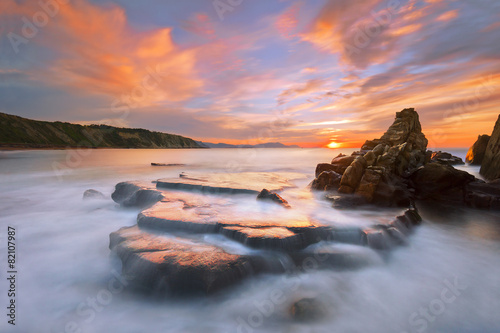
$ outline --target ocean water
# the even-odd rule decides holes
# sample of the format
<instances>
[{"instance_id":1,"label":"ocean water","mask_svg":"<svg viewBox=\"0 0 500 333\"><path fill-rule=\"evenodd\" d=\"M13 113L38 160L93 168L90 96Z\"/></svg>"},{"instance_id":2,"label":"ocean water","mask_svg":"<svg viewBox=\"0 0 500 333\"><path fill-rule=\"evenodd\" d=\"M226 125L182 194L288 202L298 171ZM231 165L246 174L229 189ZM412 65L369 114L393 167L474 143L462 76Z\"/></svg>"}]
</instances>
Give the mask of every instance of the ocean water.
<instances>
[{"instance_id":1,"label":"ocean water","mask_svg":"<svg viewBox=\"0 0 500 333\"><path fill-rule=\"evenodd\" d=\"M16 151L0 152L0 267L0 332L348 332L500 332L500 219L498 213L423 205L419 208L425 221L410 238L409 245L395 249L388 258L368 267L353 271L314 270L284 275L261 275L209 297L153 298L136 293L120 280L120 263L108 250L109 234L121 227L134 225L138 210L119 208L109 197L117 182L131 180L150 181L166 177L175 177L181 172L296 172L303 176L294 182L298 187L284 191L283 196L298 210L331 225L365 225L392 220L402 209L334 210L329 203L310 193L305 186L314 178L315 164L329 161L340 152L349 153L348 149L221 149L199 150L125 150ZM8 325L7 230L8 226L16 228L16 326ZM325 315L319 319L303 322L292 319L289 310L294 301L311 296L318 300ZM83 191L91 188L101 191L107 196L106 200L82 200ZM151 167L150 162L185 164L172 167ZM234 246L231 241L215 237L211 242ZM372 251L346 245L338 245L348 251ZM477 175L477 168L462 165L461 168ZM465 157L466 150L452 150L454 154Z\"/></svg>"}]
</instances>

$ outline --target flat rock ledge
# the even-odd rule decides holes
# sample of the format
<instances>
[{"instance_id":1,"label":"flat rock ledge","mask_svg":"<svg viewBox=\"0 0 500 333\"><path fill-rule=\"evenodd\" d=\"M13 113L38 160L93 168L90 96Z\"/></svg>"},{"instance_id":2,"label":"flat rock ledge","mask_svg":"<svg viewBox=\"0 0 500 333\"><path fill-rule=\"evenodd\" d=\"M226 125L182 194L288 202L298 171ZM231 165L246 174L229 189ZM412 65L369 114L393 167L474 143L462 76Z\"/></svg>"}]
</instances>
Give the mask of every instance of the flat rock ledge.
<instances>
[{"instance_id":1,"label":"flat rock ledge","mask_svg":"<svg viewBox=\"0 0 500 333\"><path fill-rule=\"evenodd\" d=\"M178 178L173 178L161 179L157 181L157 187L163 189L190 191L194 191L213 194L258 194L265 188L272 192L278 192L288 187L293 187L290 179L298 178L302 175L293 173L281 174L253 172L245 172L241 173L224 173L202 174L191 174L181 173Z\"/></svg>"},{"instance_id":2,"label":"flat rock ledge","mask_svg":"<svg viewBox=\"0 0 500 333\"><path fill-rule=\"evenodd\" d=\"M413 228L422 221L415 209L408 210L388 225L373 225L367 228L338 228L323 225L296 211L271 203L257 203L254 196L224 196L182 191L168 191L145 184L124 182L117 185L112 197L116 202L129 204L142 193L149 193L146 202L135 202L143 209L137 217L137 225L123 228L110 234L110 249L121 259L123 274L136 286L148 291L171 294L199 293L208 294L232 285L248 277L263 273L283 274L292 270L317 269L355 269L380 263L390 249L407 243L407 239ZM363 251L351 251L341 247L341 243L358 245ZM259 208L250 212L241 213L252 204ZM206 241L209 235L220 238L221 242ZM157 201L152 204L150 197ZM227 242L235 245L227 246Z\"/></svg>"}]
</instances>

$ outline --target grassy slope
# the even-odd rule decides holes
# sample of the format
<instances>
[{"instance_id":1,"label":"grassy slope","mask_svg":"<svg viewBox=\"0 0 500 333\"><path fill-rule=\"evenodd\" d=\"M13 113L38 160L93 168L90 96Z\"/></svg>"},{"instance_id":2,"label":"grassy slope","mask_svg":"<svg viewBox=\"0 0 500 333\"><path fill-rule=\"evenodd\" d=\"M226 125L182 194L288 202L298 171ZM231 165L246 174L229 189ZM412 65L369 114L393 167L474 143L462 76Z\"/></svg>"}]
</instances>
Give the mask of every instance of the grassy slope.
<instances>
[{"instance_id":1,"label":"grassy slope","mask_svg":"<svg viewBox=\"0 0 500 333\"><path fill-rule=\"evenodd\" d=\"M42 146L56 146L60 147L69 146L73 147L80 146L88 147L129 148L201 148L193 139L175 135L150 131L143 129L138 129L120 128L104 125L92 125L86 126L60 122L49 122L32 120L8 114L0 113L0 144L14 144Z\"/></svg>"}]
</instances>

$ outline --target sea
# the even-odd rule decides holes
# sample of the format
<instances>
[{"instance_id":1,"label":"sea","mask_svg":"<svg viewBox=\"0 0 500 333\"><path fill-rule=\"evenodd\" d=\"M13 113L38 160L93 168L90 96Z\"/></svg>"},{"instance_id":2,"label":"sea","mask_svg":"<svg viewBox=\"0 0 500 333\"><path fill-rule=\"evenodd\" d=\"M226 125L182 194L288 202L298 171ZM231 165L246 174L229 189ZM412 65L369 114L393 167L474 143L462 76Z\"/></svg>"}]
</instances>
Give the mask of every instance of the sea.
<instances>
[{"instance_id":1,"label":"sea","mask_svg":"<svg viewBox=\"0 0 500 333\"><path fill-rule=\"evenodd\" d=\"M351 153L353 149L290 149L90 149L1 151L0 159L0 332L45 333L79 332L84 333L127 332L288 332L292 333L369 332L379 333L448 332L486 333L500 332L500 213L426 203L418 206L424 221L410 237L407 245L394 249L387 258L356 270L308 270L286 274L265 274L252 277L235 286L210 296L170 297L155 297L136 292L120 279L120 262L109 250L109 234L122 227L135 225L139 209L121 209L110 197L117 182L135 180L148 182L185 173L236 173L249 171L299 174L292 187L281 194L298 212L310 214L326 224L345 226L365 226L390 221L404 210L397 208L336 209L318 193L311 193L307 185L313 180L316 164L329 161L340 153ZM294 320L290 310L295 301L312 297L320 304L323 315L312 320ZM82 195L87 188L101 191L107 198L100 200L83 200ZM338 248L348 251L373 251L339 243ZM465 159L466 149L448 149L452 153ZM478 176L478 168L465 165L459 167ZM9 252L15 253L14 266L9 267ZM177 165L165 167L151 166L151 162ZM10 306L13 298L15 306L13 326ZM224 243L233 242L222 237L211 241ZM14 287L9 279L15 274ZM16 296L9 295L12 287Z\"/></svg>"}]
</instances>

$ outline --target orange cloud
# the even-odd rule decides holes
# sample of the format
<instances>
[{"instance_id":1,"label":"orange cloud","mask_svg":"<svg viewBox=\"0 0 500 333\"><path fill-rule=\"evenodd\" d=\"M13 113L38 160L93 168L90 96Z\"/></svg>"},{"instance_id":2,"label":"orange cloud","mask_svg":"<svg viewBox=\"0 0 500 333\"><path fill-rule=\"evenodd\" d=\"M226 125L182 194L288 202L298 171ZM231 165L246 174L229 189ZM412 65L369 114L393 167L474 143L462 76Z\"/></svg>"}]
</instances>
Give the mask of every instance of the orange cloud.
<instances>
[{"instance_id":1,"label":"orange cloud","mask_svg":"<svg viewBox=\"0 0 500 333\"><path fill-rule=\"evenodd\" d=\"M134 105L140 106L161 101L182 101L195 96L203 85L202 80L197 77L196 65L197 55L195 50L183 49L172 40L170 27L144 32L136 32L128 24L125 11L117 6L102 7L83 0L75 0L65 4L60 4L57 13L31 42L51 50L55 55L55 59L43 74L46 79L54 84L77 89L82 92L119 96L127 95ZM19 15L30 17L41 9L36 2L13 3L9 1L11 5L1 10L7 10L3 14L10 16L12 20L20 21ZM20 26L13 30L20 32Z\"/></svg>"},{"instance_id":2,"label":"orange cloud","mask_svg":"<svg viewBox=\"0 0 500 333\"><path fill-rule=\"evenodd\" d=\"M285 38L289 39L294 36L293 30L297 27L298 21L298 17L301 5L302 5L299 1L291 6L282 14L278 17L275 23L275 26L281 35Z\"/></svg>"},{"instance_id":3,"label":"orange cloud","mask_svg":"<svg viewBox=\"0 0 500 333\"><path fill-rule=\"evenodd\" d=\"M446 12L440 15L437 19L437 21L449 21L455 19L457 16L458 18L458 10L453 10Z\"/></svg>"},{"instance_id":4,"label":"orange cloud","mask_svg":"<svg viewBox=\"0 0 500 333\"><path fill-rule=\"evenodd\" d=\"M394 58L397 53L401 51L398 47L398 43L401 37L416 32L421 29L422 25L416 21L424 16L425 11L429 8L415 9L415 0L410 1L403 5L399 2L385 2L382 7L380 1L372 0L355 1L339 0L327 2L308 30L300 34L301 40L309 42L324 51L340 55L341 62L360 68L365 68L370 65L382 63Z\"/></svg>"}]
</instances>

